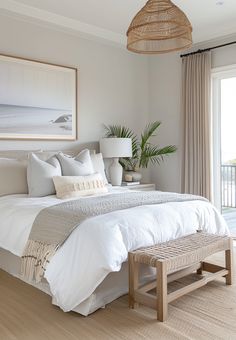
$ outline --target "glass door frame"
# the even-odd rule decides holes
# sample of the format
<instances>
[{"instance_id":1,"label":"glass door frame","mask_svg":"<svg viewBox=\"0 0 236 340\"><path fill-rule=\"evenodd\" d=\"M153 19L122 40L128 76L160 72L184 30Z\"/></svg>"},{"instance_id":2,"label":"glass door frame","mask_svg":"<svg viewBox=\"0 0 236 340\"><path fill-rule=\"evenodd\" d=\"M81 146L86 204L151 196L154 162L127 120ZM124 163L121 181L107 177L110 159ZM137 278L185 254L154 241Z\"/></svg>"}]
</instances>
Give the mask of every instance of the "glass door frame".
<instances>
[{"instance_id":1,"label":"glass door frame","mask_svg":"<svg viewBox=\"0 0 236 340\"><path fill-rule=\"evenodd\" d=\"M222 196L222 188L221 169L221 165L222 161L221 156L221 98L221 80L236 77L236 64L232 65L226 66L212 69L212 191L213 203L221 212L222 208L221 202Z\"/></svg>"}]
</instances>

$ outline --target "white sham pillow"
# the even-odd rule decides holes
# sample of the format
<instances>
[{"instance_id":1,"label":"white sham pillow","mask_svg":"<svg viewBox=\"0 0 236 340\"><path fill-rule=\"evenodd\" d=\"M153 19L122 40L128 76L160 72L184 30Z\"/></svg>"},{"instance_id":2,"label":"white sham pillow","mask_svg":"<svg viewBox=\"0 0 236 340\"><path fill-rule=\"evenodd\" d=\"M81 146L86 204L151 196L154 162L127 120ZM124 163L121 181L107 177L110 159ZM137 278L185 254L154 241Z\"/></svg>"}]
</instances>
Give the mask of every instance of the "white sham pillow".
<instances>
[{"instance_id":1,"label":"white sham pillow","mask_svg":"<svg viewBox=\"0 0 236 340\"><path fill-rule=\"evenodd\" d=\"M55 188L53 180L53 176L61 176L61 167L59 162L56 157L52 157L46 161L40 160L35 154L31 154L29 157L27 171L27 180L28 184L29 196L34 197L42 197L55 194Z\"/></svg>"},{"instance_id":2,"label":"white sham pillow","mask_svg":"<svg viewBox=\"0 0 236 340\"><path fill-rule=\"evenodd\" d=\"M57 157L60 163L62 171L62 175L65 176L84 176L93 174L95 172L93 166L89 150L86 149L82 151L75 157L71 157L62 153L61 152L57 154Z\"/></svg>"},{"instance_id":3,"label":"white sham pillow","mask_svg":"<svg viewBox=\"0 0 236 340\"><path fill-rule=\"evenodd\" d=\"M34 152L34 153L38 158L44 161L46 161L52 157L55 156L57 156L58 153L63 152L58 150L57 151L51 150L47 151ZM69 150L65 152L62 153L66 153L64 154L71 156L69 157L74 156L74 152Z\"/></svg>"},{"instance_id":4,"label":"white sham pillow","mask_svg":"<svg viewBox=\"0 0 236 340\"><path fill-rule=\"evenodd\" d=\"M98 194L107 193L108 191L107 187L101 174L95 172L95 174L84 176L57 176L53 177L54 185L55 185L57 198L62 199L66 199L70 198L88 196Z\"/></svg>"},{"instance_id":5,"label":"white sham pillow","mask_svg":"<svg viewBox=\"0 0 236 340\"><path fill-rule=\"evenodd\" d=\"M28 192L27 179L27 163L28 162L15 159L4 158L0 158L0 196L2 196L14 194L27 194Z\"/></svg>"},{"instance_id":6,"label":"white sham pillow","mask_svg":"<svg viewBox=\"0 0 236 340\"><path fill-rule=\"evenodd\" d=\"M62 153L70 157L74 157L79 153L74 150L41 150L37 151L32 151L29 153L33 153L37 155L39 159L46 161L47 160L52 157L57 155L58 153ZM89 150L90 154L91 155L96 153L96 151L94 150ZM0 155L1 157L1 153L0 151ZM11 158L13 157L9 157L7 158Z\"/></svg>"},{"instance_id":7,"label":"white sham pillow","mask_svg":"<svg viewBox=\"0 0 236 340\"><path fill-rule=\"evenodd\" d=\"M104 180L105 184L108 184L108 181L105 172L105 166L102 154L100 153L96 154L91 154L91 159L95 173L100 173L102 176Z\"/></svg>"}]
</instances>

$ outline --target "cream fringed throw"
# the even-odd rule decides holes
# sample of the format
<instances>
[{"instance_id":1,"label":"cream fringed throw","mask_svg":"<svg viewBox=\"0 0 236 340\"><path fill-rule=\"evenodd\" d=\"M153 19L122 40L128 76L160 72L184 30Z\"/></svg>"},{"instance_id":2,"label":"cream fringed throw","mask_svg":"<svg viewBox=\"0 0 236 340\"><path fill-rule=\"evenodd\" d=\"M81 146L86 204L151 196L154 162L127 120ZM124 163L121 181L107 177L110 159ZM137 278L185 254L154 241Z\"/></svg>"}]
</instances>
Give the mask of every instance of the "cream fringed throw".
<instances>
[{"instance_id":1,"label":"cream fringed throw","mask_svg":"<svg viewBox=\"0 0 236 340\"><path fill-rule=\"evenodd\" d=\"M30 280L35 279L37 283L42 279L48 263L57 250L66 240L74 229L79 226L82 222L88 218L119 210L146 205L160 204L170 202L180 202L196 200L207 200L201 197L186 194L164 193L156 191L151 192L130 192L106 195L98 197L93 197L64 202L44 209L38 214L34 222L22 259L22 274L25 279Z\"/></svg>"}]
</instances>

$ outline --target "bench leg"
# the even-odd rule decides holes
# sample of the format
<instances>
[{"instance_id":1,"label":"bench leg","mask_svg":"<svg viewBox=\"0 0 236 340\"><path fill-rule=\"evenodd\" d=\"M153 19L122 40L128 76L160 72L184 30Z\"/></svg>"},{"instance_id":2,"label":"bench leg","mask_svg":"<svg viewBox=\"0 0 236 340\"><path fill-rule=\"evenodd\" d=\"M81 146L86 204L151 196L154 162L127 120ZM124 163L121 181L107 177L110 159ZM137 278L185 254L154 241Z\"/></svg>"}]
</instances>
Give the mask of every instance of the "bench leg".
<instances>
[{"instance_id":1,"label":"bench leg","mask_svg":"<svg viewBox=\"0 0 236 340\"><path fill-rule=\"evenodd\" d=\"M167 292L167 276L166 263L164 262L158 262L157 265L157 289L156 287L157 295L157 319L162 322L166 320L167 318L168 311Z\"/></svg>"},{"instance_id":2,"label":"bench leg","mask_svg":"<svg viewBox=\"0 0 236 340\"><path fill-rule=\"evenodd\" d=\"M130 253L129 254L129 307L133 309L135 308L135 303L134 292L139 286L139 263L136 263L134 260L134 255Z\"/></svg>"},{"instance_id":3,"label":"bench leg","mask_svg":"<svg viewBox=\"0 0 236 340\"><path fill-rule=\"evenodd\" d=\"M229 272L226 276L226 284L228 285L232 285L233 283L233 240L231 240L231 242L230 249L226 250L225 253L225 264L226 268Z\"/></svg>"},{"instance_id":4,"label":"bench leg","mask_svg":"<svg viewBox=\"0 0 236 340\"><path fill-rule=\"evenodd\" d=\"M198 275L202 275L203 271L203 266L201 261L200 266L200 267L201 268L197 269L197 273Z\"/></svg>"}]
</instances>

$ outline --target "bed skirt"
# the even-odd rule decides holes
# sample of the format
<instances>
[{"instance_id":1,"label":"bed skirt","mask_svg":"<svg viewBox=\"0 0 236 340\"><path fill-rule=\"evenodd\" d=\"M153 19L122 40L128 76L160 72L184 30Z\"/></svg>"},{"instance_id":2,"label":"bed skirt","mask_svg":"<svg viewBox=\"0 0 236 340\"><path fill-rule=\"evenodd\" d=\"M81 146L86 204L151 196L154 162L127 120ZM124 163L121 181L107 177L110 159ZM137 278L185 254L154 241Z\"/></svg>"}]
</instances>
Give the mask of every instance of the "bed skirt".
<instances>
[{"instance_id":1,"label":"bed skirt","mask_svg":"<svg viewBox=\"0 0 236 340\"><path fill-rule=\"evenodd\" d=\"M128 267L127 263L124 263L120 271L115 273L110 273L100 285L99 285L91 296L75 308L73 311L85 316L90 314L101 308L103 308L109 303L113 301L123 295L128 294ZM20 272L21 258L1 248L0 249L0 269L8 273L13 276L22 280L19 274ZM28 282L24 280L23 281L32 286L51 296L50 288L46 280L44 278L41 283L36 283ZM153 275L153 271L146 267L143 267L142 272L142 277L144 277L144 282L148 281ZM53 298L52 296L52 303L56 305ZM128 301L127 303L127 309L128 307Z\"/></svg>"}]
</instances>

